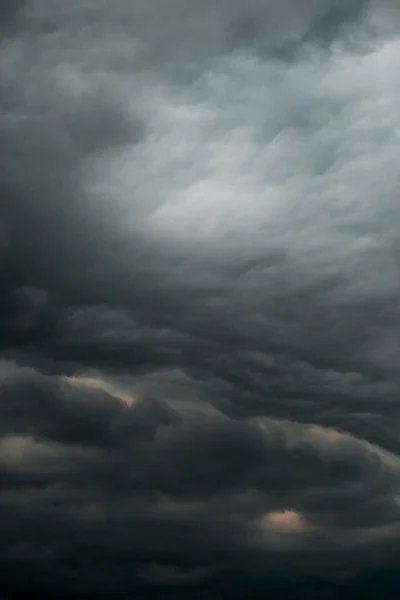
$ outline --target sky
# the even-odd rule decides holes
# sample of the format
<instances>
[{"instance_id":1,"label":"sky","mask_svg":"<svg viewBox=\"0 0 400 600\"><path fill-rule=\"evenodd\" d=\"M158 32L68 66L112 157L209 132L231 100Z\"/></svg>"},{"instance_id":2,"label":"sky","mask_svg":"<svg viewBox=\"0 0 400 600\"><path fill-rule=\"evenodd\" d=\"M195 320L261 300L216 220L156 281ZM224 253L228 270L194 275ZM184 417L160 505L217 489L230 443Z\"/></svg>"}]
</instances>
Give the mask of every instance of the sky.
<instances>
[{"instance_id":1,"label":"sky","mask_svg":"<svg viewBox=\"0 0 400 600\"><path fill-rule=\"evenodd\" d=\"M395 0L6 0L0 7L0 598L194 600L398 598L400 587L400 204L397 198L400 180L400 4Z\"/></svg>"}]
</instances>

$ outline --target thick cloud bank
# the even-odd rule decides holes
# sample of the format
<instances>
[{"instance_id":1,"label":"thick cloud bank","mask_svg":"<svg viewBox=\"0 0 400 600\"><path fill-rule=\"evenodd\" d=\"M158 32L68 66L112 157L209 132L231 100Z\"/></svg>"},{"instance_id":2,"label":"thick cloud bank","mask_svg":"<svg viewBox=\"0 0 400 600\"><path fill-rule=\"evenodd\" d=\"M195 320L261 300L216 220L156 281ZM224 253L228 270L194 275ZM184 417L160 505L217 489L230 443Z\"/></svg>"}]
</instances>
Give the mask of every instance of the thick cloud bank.
<instances>
[{"instance_id":1,"label":"thick cloud bank","mask_svg":"<svg viewBox=\"0 0 400 600\"><path fill-rule=\"evenodd\" d=\"M398 598L400 589L400 311L400 206L398 195L400 180L400 12L397 0L203 0L30 0L2 2L0 16L0 575L2 598L242 599Z\"/></svg>"}]
</instances>

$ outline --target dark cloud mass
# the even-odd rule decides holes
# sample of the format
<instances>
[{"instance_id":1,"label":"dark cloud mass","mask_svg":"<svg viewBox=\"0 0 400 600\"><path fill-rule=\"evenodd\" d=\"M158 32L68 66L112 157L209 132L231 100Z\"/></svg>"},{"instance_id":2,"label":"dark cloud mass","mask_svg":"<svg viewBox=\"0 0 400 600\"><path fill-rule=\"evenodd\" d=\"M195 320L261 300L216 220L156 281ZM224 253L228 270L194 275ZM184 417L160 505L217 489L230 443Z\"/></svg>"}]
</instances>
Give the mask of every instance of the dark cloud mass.
<instances>
[{"instance_id":1,"label":"dark cloud mass","mask_svg":"<svg viewBox=\"0 0 400 600\"><path fill-rule=\"evenodd\" d=\"M98 598L191 600L399 598L400 590L400 311L400 205L398 201L400 137L400 12L397 0L113 0L31 0L0 3L0 598Z\"/></svg>"}]
</instances>

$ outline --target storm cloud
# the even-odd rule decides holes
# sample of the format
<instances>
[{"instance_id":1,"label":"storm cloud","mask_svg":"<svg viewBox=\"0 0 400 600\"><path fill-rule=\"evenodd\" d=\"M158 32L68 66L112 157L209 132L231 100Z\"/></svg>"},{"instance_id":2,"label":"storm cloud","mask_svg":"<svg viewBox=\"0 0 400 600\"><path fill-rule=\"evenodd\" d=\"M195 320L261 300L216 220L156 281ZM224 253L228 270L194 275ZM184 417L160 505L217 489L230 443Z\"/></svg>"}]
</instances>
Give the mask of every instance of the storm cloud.
<instances>
[{"instance_id":1,"label":"storm cloud","mask_svg":"<svg viewBox=\"0 0 400 600\"><path fill-rule=\"evenodd\" d=\"M0 521L1 597L221 599L266 598L397 598L400 587L400 426L399 380L400 205L398 201L400 136L400 12L396 0L285 0L279 3L268 0L115 0L3 2L0 12Z\"/></svg>"}]
</instances>

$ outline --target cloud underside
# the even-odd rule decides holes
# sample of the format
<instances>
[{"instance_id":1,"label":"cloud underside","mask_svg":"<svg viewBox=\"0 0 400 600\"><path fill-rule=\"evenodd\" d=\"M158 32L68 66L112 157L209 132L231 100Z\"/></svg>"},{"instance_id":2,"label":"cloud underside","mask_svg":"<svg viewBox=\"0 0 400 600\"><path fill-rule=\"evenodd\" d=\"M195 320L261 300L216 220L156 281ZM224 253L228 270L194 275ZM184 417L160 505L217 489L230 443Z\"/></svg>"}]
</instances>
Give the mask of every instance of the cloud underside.
<instances>
[{"instance_id":1,"label":"cloud underside","mask_svg":"<svg viewBox=\"0 0 400 600\"><path fill-rule=\"evenodd\" d=\"M79 1L6 2L0 13L0 445L1 571L5 574L2 595L147 598L249 598L273 594L287 598L396 597L400 532L399 277L399 205L398 201L400 13L395 1L340 0L228 1L155 0Z\"/></svg>"}]
</instances>

